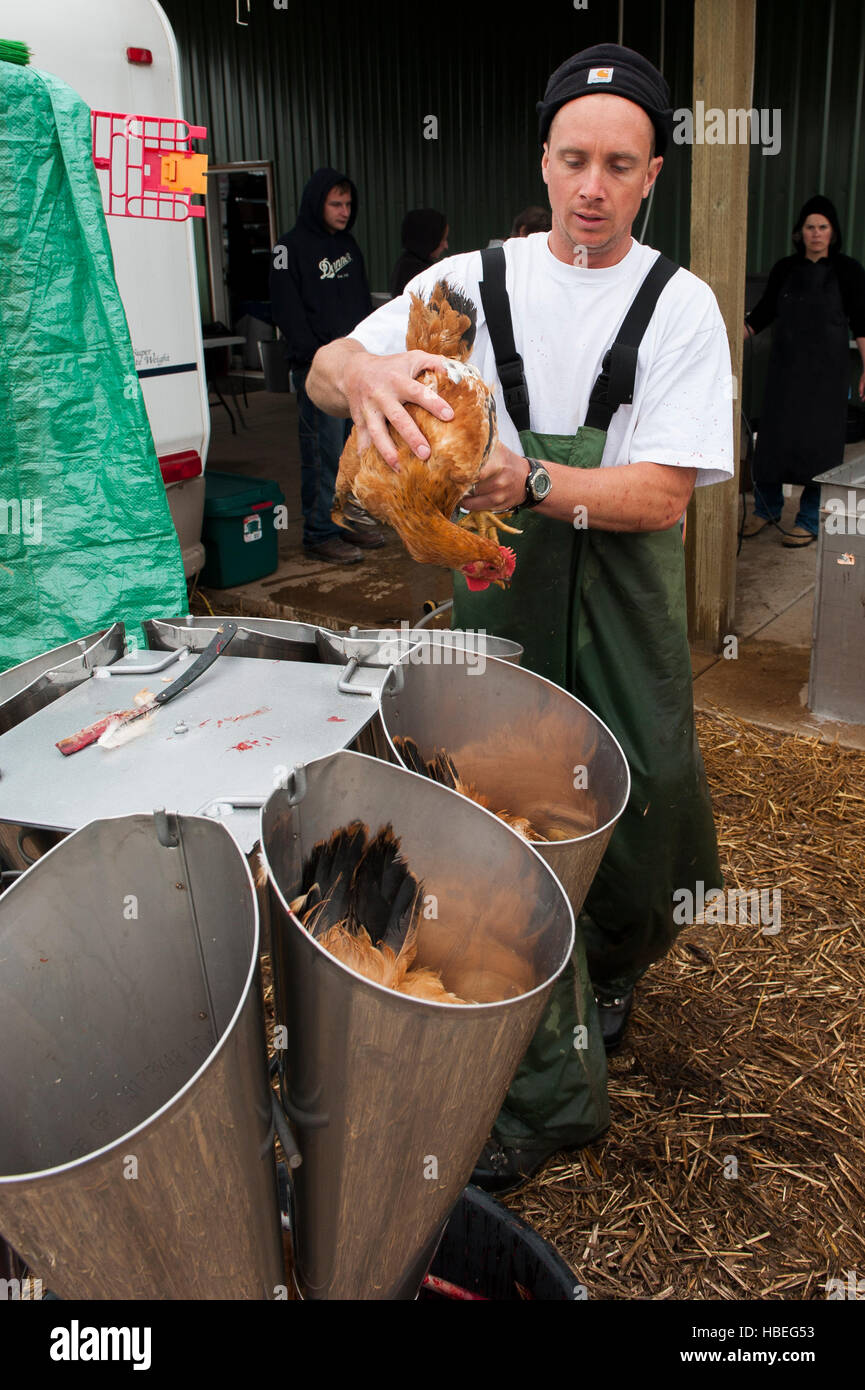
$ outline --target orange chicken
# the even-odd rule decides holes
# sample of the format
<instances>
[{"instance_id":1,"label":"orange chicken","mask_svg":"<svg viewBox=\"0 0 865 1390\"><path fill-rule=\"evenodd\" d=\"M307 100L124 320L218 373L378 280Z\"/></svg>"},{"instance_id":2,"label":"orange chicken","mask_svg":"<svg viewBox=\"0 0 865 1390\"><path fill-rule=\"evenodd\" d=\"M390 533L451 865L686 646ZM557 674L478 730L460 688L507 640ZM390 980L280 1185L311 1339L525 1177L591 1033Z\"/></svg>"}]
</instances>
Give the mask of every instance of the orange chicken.
<instances>
[{"instance_id":1,"label":"orange chicken","mask_svg":"<svg viewBox=\"0 0 865 1390\"><path fill-rule=\"evenodd\" d=\"M452 520L460 502L477 480L497 441L495 405L492 391L468 360L475 336L476 308L470 300L443 280L436 284L427 303L413 293L406 339L406 350L420 349L450 358L447 370L423 372L418 379L443 397L455 412L451 421L441 421L414 403L405 407L427 439L431 450L429 460L418 460L391 427L390 434L399 451L398 473L386 464L374 445L359 453L356 426L351 432L340 461L332 516L336 522L344 522L343 507L352 498L378 519L393 526L414 560L462 570L470 589L486 589L491 582L504 589L514 571L515 557L512 549L498 544L498 531L521 534L492 512L467 513L458 523Z\"/></svg>"},{"instance_id":2,"label":"orange chicken","mask_svg":"<svg viewBox=\"0 0 865 1390\"><path fill-rule=\"evenodd\" d=\"M372 838L359 820L334 832L329 840L316 843L303 867L302 891L289 908L321 946L351 970L380 985L419 999L452 1004L469 1003L447 990L438 971L414 966L418 929L423 901L423 883L416 879L400 854L400 842L389 823Z\"/></svg>"},{"instance_id":3,"label":"orange chicken","mask_svg":"<svg viewBox=\"0 0 865 1390\"><path fill-rule=\"evenodd\" d=\"M443 749L428 760L424 759L416 742L408 737L395 736L394 744L409 769L458 792L495 815L529 842L542 843L571 838L574 832L553 822L545 826L545 834L526 818L503 809L496 809L489 796L478 790L474 784L463 781L450 755Z\"/></svg>"}]
</instances>

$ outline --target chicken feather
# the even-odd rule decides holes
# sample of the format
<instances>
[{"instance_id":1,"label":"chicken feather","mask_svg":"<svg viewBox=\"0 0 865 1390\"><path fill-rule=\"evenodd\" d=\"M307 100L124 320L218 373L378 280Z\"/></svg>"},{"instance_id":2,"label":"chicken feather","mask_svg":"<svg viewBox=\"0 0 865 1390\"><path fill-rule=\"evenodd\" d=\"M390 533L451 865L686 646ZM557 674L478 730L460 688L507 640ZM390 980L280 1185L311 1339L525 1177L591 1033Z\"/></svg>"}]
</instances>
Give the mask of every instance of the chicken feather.
<instances>
[{"instance_id":1,"label":"chicken feather","mask_svg":"<svg viewBox=\"0 0 865 1390\"><path fill-rule=\"evenodd\" d=\"M414 968L424 885L414 877L400 853L400 843L390 824L383 826L371 840L363 823L356 820L314 845L302 868L302 893L290 903L290 909L323 948L348 968L376 983L417 998L453 1004L469 1003L446 990L439 972L425 967Z\"/></svg>"},{"instance_id":2,"label":"chicken feather","mask_svg":"<svg viewBox=\"0 0 865 1390\"><path fill-rule=\"evenodd\" d=\"M456 791L494 814L529 842L536 843L565 837L556 834L544 835L526 818L504 809L495 809L495 803L472 783L465 782L460 775L450 754L444 749L435 752L431 759L424 759L416 742L409 737L395 736L394 743L400 755L411 770Z\"/></svg>"}]
</instances>

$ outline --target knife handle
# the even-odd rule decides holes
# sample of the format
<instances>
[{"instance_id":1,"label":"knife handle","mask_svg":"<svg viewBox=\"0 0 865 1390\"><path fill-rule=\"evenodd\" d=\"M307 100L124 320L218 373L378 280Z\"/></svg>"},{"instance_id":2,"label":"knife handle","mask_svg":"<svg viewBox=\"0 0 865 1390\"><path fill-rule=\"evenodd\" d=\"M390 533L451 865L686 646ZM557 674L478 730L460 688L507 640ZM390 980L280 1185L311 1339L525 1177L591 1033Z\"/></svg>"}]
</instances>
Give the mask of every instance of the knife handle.
<instances>
[{"instance_id":1,"label":"knife handle","mask_svg":"<svg viewBox=\"0 0 865 1390\"><path fill-rule=\"evenodd\" d=\"M235 623L227 621L222 624L209 644L190 666L187 671L167 688L156 695L153 703L157 706L163 705L182 692L205 671L210 667L236 635L238 629Z\"/></svg>"}]
</instances>

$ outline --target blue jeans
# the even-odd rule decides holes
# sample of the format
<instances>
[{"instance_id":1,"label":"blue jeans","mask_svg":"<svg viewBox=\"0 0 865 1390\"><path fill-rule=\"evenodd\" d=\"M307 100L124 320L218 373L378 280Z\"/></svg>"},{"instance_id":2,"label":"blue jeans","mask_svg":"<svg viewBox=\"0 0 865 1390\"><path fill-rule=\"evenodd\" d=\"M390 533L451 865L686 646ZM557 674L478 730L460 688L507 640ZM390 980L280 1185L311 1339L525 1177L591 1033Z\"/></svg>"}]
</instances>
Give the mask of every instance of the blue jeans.
<instances>
[{"instance_id":1,"label":"blue jeans","mask_svg":"<svg viewBox=\"0 0 865 1390\"><path fill-rule=\"evenodd\" d=\"M351 419L335 418L318 409L306 394L305 386L308 369L292 371L292 383L297 393L301 463L301 504L303 516L303 546L315 546L333 539L345 539L344 534L331 520L331 512L340 456L352 427Z\"/></svg>"},{"instance_id":2,"label":"blue jeans","mask_svg":"<svg viewBox=\"0 0 865 1390\"><path fill-rule=\"evenodd\" d=\"M782 484L768 485L759 485L754 482L755 514L772 521L779 521L783 508L784 500ZM795 524L816 536L819 529L820 484L810 483L803 488Z\"/></svg>"}]
</instances>

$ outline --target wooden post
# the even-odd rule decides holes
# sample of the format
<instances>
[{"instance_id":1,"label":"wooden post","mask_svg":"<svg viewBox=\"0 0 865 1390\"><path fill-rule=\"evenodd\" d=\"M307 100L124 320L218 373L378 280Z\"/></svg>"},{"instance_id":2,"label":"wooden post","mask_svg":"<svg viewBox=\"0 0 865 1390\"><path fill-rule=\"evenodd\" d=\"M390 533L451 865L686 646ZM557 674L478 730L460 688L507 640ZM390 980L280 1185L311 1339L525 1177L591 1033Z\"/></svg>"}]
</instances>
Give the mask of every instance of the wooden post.
<instances>
[{"instance_id":1,"label":"wooden post","mask_svg":"<svg viewBox=\"0 0 865 1390\"><path fill-rule=\"evenodd\" d=\"M744 143L698 144L698 112L748 110L752 104L756 0L694 0L694 141L692 151L691 232L691 271L709 283L717 297L730 342L734 400L726 383L718 383L719 407L733 410L737 476L727 483L696 490L688 512L686 543L689 638L696 649L719 651L734 618L738 491L739 417L742 360L749 160L751 145Z\"/></svg>"}]
</instances>

